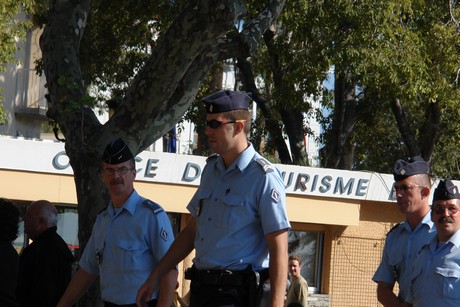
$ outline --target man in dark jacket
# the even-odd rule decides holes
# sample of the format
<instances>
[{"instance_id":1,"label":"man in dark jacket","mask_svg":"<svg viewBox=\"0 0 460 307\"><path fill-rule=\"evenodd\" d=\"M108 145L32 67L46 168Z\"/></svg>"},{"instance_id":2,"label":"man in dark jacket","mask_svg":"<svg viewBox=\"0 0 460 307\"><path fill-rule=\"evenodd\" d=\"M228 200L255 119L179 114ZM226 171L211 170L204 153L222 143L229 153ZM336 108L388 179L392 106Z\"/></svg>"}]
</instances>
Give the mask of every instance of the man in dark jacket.
<instances>
[{"instance_id":1,"label":"man in dark jacket","mask_svg":"<svg viewBox=\"0 0 460 307\"><path fill-rule=\"evenodd\" d=\"M18 236L18 226L20 218L20 212L17 206L5 198L0 198L0 280L0 306L15 307L17 306L17 302L15 293L17 282L17 278L19 262L18 254L12 243Z\"/></svg>"},{"instance_id":2,"label":"man in dark jacket","mask_svg":"<svg viewBox=\"0 0 460 307\"><path fill-rule=\"evenodd\" d=\"M72 265L74 258L66 243L57 233L57 228L58 212L54 205L45 200L39 200L31 204L28 208L25 218L25 232L33 242L23 250L20 256L19 278L18 281L17 296L21 306L55 306L65 290L71 278Z\"/></svg>"}]
</instances>

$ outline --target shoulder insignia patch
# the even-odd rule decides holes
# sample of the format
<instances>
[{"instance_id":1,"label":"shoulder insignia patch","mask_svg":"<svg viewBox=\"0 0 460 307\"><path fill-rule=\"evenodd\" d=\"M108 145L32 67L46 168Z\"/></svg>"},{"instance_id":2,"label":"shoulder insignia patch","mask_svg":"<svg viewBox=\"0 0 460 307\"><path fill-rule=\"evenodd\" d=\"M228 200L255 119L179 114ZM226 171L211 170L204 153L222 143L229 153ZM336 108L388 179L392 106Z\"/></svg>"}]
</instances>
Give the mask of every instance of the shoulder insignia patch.
<instances>
[{"instance_id":1,"label":"shoulder insignia patch","mask_svg":"<svg viewBox=\"0 0 460 307\"><path fill-rule=\"evenodd\" d=\"M165 210L158 204L153 202L153 201L147 199L143 201L143 205L147 206L155 215L161 212Z\"/></svg>"},{"instance_id":2,"label":"shoulder insignia patch","mask_svg":"<svg viewBox=\"0 0 460 307\"><path fill-rule=\"evenodd\" d=\"M274 202L277 203L279 202L280 196L279 192L274 188L273 188L271 192L271 197Z\"/></svg>"},{"instance_id":3,"label":"shoulder insignia patch","mask_svg":"<svg viewBox=\"0 0 460 307\"><path fill-rule=\"evenodd\" d=\"M208 157L206 160L206 162L208 162L215 159L219 156L217 153L215 153L209 156Z\"/></svg>"},{"instance_id":4,"label":"shoulder insignia patch","mask_svg":"<svg viewBox=\"0 0 460 307\"><path fill-rule=\"evenodd\" d=\"M260 159L256 159L256 162L261 166L265 173L273 172L274 170L272 166L267 160L263 158L258 158Z\"/></svg>"},{"instance_id":5,"label":"shoulder insignia patch","mask_svg":"<svg viewBox=\"0 0 460 307\"><path fill-rule=\"evenodd\" d=\"M403 222L399 223L395 225L388 231L387 236L393 231L400 227L401 225L402 227Z\"/></svg>"},{"instance_id":6,"label":"shoulder insignia patch","mask_svg":"<svg viewBox=\"0 0 460 307\"><path fill-rule=\"evenodd\" d=\"M161 228L160 235L161 238L165 241L167 241L169 236L167 231L163 228Z\"/></svg>"}]
</instances>

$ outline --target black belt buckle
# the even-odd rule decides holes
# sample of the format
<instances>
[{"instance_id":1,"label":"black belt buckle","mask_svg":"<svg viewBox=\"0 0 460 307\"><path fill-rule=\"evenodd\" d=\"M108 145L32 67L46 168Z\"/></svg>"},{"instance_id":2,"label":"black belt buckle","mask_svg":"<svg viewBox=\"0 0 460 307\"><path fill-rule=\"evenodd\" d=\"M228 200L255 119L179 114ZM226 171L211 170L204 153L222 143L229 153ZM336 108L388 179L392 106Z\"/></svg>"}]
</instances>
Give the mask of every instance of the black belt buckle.
<instances>
[{"instance_id":1,"label":"black belt buckle","mask_svg":"<svg viewBox=\"0 0 460 307\"><path fill-rule=\"evenodd\" d=\"M243 285L247 277L250 275L243 271L241 272L237 271L225 270L199 270L194 267L190 267L185 272L185 279L191 280L198 283L205 285L214 286L239 286Z\"/></svg>"}]
</instances>

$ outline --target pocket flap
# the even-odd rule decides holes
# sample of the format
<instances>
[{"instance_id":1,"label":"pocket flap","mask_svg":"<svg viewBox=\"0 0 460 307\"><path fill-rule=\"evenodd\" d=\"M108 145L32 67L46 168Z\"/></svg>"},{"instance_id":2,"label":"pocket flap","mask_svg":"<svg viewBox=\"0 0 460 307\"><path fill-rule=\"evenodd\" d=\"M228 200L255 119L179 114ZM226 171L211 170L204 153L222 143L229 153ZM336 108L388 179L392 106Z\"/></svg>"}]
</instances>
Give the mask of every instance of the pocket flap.
<instances>
[{"instance_id":1,"label":"pocket flap","mask_svg":"<svg viewBox=\"0 0 460 307\"><path fill-rule=\"evenodd\" d=\"M458 270L451 268L447 268L439 267L434 271L439 274L445 277L456 278L456 279L460 278L460 270Z\"/></svg>"},{"instance_id":2,"label":"pocket flap","mask_svg":"<svg viewBox=\"0 0 460 307\"><path fill-rule=\"evenodd\" d=\"M223 197L223 203L228 206L240 206L244 205L245 201L246 200L242 197L238 195L227 195Z\"/></svg>"},{"instance_id":3,"label":"pocket flap","mask_svg":"<svg viewBox=\"0 0 460 307\"><path fill-rule=\"evenodd\" d=\"M211 197L212 192L208 190L203 189L199 189L197 196L197 197L199 200L203 199L207 199Z\"/></svg>"},{"instance_id":4,"label":"pocket flap","mask_svg":"<svg viewBox=\"0 0 460 307\"><path fill-rule=\"evenodd\" d=\"M123 249L128 251L132 251L141 250L142 248L142 244L139 242L128 241L124 240L120 240L118 243L118 246Z\"/></svg>"}]
</instances>

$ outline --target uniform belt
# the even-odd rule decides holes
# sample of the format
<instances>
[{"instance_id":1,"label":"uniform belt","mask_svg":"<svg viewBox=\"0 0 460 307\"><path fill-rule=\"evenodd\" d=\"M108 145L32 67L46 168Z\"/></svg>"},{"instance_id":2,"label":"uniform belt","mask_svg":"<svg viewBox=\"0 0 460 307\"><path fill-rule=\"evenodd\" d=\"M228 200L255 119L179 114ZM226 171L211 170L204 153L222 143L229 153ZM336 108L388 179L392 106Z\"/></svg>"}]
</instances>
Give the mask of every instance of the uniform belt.
<instances>
[{"instance_id":1,"label":"uniform belt","mask_svg":"<svg viewBox=\"0 0 460 307\"><path fill-rule=\"evenodd\" d=\"M186 270L185 278L204 285L227 286L241 286L245 284L249 277L250 271L219 270L200 270L193 267Z\"/></svg>"},{"instance_id":2,"label":"uniform belt","mask_svg":"<svg viewBox=\"0 0 460 307\"><path fill-rule=\"evenodd\" d=\"M137 307L136 303L132 304L117 304L109 302L104 301L104 306L107 307ZM157 302L157 300L152 300L146 303L149 305L147 306L151 307L155 307Z\"/></svg>"}]
</instances>

